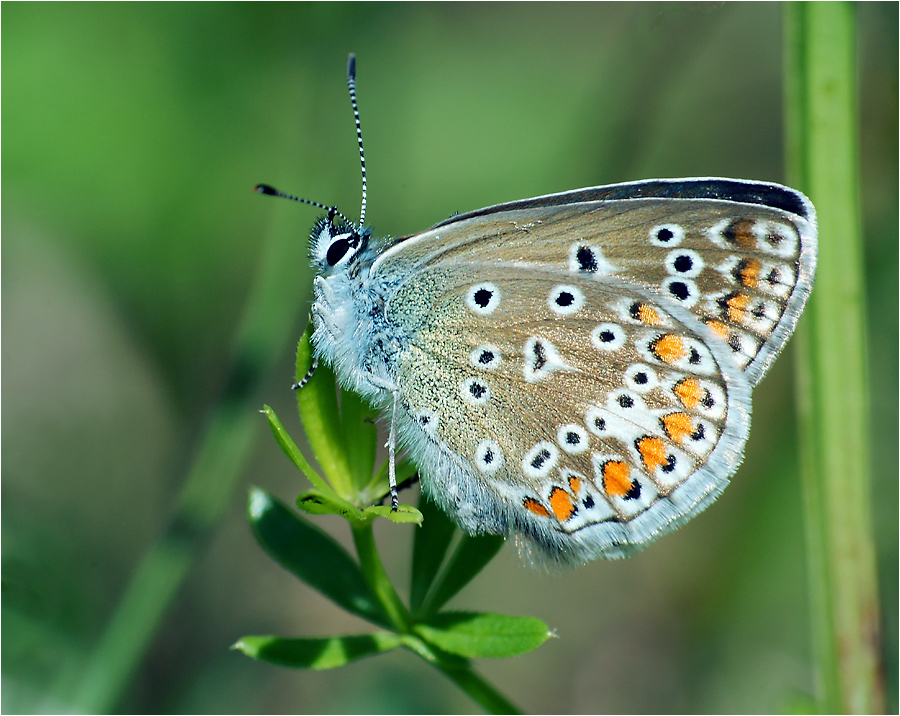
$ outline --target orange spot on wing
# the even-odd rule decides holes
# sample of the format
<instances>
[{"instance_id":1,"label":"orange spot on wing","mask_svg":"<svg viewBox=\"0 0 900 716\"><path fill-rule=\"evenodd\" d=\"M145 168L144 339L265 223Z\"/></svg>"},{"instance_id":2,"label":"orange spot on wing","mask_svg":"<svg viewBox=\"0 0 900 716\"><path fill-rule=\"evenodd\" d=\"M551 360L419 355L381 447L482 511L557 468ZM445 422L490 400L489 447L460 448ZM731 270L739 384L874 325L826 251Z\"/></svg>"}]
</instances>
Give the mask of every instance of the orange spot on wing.
<instances>
[{"instance_id":1,"label":"orange spot on wing","mask_svg":"<svg viewBox=\"0 0 900 716\"><path fill-rule=\"evenodd\" d=\"M576 513L576 508L573 498L564 490L560 488L555 488L551 491L550 498L550 504L552 512L561 523L571 518Z\"/></svg>"},{"instance_id":2,"label":"orange spot on wing","mask_svg":"<svg viewBox=\"0 0 900 716\"><path fill-rule=\"evenodd\" d=\"M609 461L604 464L602 469L603 477L603 485L606 492L612 496L622 497L628 494L632 490L633 486L630 476L630 467L627 463L619 461Z\"/></svg>"},{"instance_id":3,"label":"orange spot on wing","mask_svg":"<svg viewBox=\"0 0 900 716\"><path fill-rule=\"evenodd\" d=\"M573 494L577 495L581 488L581 479L578 477L573 475L569 477L569 486Z\"/></svg>"},{"instance_id":4,"label":"orange spot on wing","mask_svg":"<svg viewBox=\"0 0 900 716\"><path fill-rule=\"evenodd\" d=\"M683 340L678 336L674 334L665 334L653 341L650 347L654 355L660 360L667 363L673 363L686 355L686 349Z\"/></svg>"},{"instance_id":5,"label":"orange spot on wing","mask_svg":"<svg viewBox=\"0 0 900 716\"><path fill-rule=\"evenodd\" d=\"M734 293L725 300L725 312L728 320L734 323L741 323L746 319L747 309L750 303L750 299L749 295L742 293Z\"/></svg>"},{"instance_id":6,"label":"orange spot on wing","mask_svg":"<svg viewBox=\"0 0 900 716\"><path fill-rule=\"evenodd\" d=\"M639 439L636 444L648 473L653 473L657 467L667 464L668 460L665 450L665 445L661 439L656 437L645 436Z\"/></svg>"},{"instance_id":7,"label":"orange spot on wing","mask_svg":"<svg viewBox=\"0 0 900 716\"><path fill-rule=\"evenodd\" d=\"M762 266L758 260L752 258L742 259L735 270L735 275L740 284L747 288L756 288L758 284L759 276Z\"/></svg>"},{"instance_id":8,"label":"orange spot on wing","mask_svg":"<svg viewBox=\"0 0 900 716\"><path fill-rule=\"evenodd\" d=\"M661 325L661 320L657 311L647 304L642 303L637 307L638 319L645 324L650 325Z\"/></svg>"},{"instance_id":9,"label":"orange spot on wing","mask_svg":"<svg viewBox=\"0 0 900 716\"><path fill-rule=\"evenodd\" d=\"M740 219L732 222L722 231L722 236L728 241L744 249L755 249L757 241L756 235L752 231L755 225L755 221L750 219Z\"/></svg>"},{"instance_id":10,"label":"orange spot on wing","mask_svg":"<svg viewBox=\"0 0 900 716\"><path fill-rule=\"evenodd\" d=\"M543 505L533 498L527 497L523 502L523 506L528 510L541 517L551 517L550 513Z\"/></svg>"},{"instance_id":11,"label":"orange spot on wing","mask_svg":"<svg viewBox=\"0 0 900 716\"><path fill-rule=\"evenodd\" d=\"M728 328L723 322L713 319L706 319L705 322L708 327L711 328L714 333L721 338L727 338L728 332Z\"/></svg>"},{"instance_id":12,"label":"orange spot on wing","mask_svg":"<svg viewBox=\"0 0 900 716\"><path fill-rule=\"evenodd\" d=\"M690 409L695 409L703 397L704 391L697 380L693 378L685 378L674 385L674 391L681 401L684 406Z\"/></svg>"},{"instance_id":13,"label":"orange spot on wing","mask_svg":"<svg viewBox=\"0 0 900 716\"><path fill-rule=\"evenodd\" d=\"M690 416L684 413L676 412L663 416L661 420L666 433L674 442L679 443L687 436L691 435L694 429Z\"/></svg>"}]
</instances>

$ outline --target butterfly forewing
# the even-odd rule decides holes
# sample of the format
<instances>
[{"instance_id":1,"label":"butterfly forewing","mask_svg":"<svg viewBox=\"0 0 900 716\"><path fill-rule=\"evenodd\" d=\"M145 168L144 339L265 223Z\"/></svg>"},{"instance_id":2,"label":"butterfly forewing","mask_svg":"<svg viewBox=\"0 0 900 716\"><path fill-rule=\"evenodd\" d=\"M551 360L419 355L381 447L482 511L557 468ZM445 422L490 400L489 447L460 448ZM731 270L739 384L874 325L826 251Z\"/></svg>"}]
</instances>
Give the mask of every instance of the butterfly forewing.
<instances>
[{"instance_id":1,"label":"butterfly forewing","mask_svg":"<svg viewBox=\"0 0 900 716\"><path fill-rule=\"evenodd\" d=\"M721 341L710 347L710 331L690 313L608 275L598 277L530 261L526 266L455 257L451 250L410 276L389 304L386 317L410 332L410 345L396 359L406 437L419 449L431 494L472 531L521 532L538 544L544 553L568 562L625 555L681 523L719 493L738 464L750 421L742 406L749 402L749 387Z\"/></svg>"},{"instance_id":2,"label":"butterfly forewing","mask_svg":"<svg viewBox=\"0 0 900 716\"><path fill-rule=\"evenodd\" d=\"M612 276L654 292L695 314L729 349L735 362L753 385L761 378L790 335L812 287L816 253L815 216L811 205L800 194L776 185L717 180L683 180L682 185L700 187L706 193L697 198L643 197L660 182L594 188L502 205L454 218L396 244L376 262L378 272L407 272L437 265L456 266L473 262L573 271L592 277ZM739 201L727 198L740 190Z\"/></svg>"}]
</instances>

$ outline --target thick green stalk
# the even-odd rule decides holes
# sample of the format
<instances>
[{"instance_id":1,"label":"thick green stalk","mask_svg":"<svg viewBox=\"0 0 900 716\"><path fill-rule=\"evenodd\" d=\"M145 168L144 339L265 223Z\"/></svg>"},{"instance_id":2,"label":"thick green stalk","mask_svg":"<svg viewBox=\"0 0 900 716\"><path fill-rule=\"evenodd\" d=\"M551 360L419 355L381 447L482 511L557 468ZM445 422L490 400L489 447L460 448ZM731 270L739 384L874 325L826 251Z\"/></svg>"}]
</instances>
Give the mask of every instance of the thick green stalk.
<instances>
[{"instance_id":1,"label":"thick green stalk","mask_svg":"<svg viewBox=\"0 0 900 716\"><path fill-rule=\"evenodd\" d=\"M360 565L366 580L384 608L396 630L401 633L409 631L412 622L410 613L400 599L386 572L378 554L374 538L373 525L371 521L361 525L354 525L352 530L354 541L360 561Z\"/></svg>"},{"instance_id":2,"label":"thick green stalk","mask_svg":"<svg viewBox=\"0 0 900 716\"><path fill-rule=\"evenodd\" d=\"M438 668L490 714L520 714L520 710L470 668L462 668L458 669L440 666Z\"/></svg>"},{"instance_id":3,"label":"thick green stalk","mask_svg":"<svg viewBox=\"0 0 900 716\"><path fill-rule=\"evenodd\" d=\"M787 144L789 181L808 193L817 210L819 226L819 258L816 285L798 333L798 374L803 488L808 552L809 585L818 699L823 713L879 713L884 709L876 570L871 512L870 449L863 260L858 201L858 142L856 78L855 7L848 3L792 3L785 7Z\"/></svg>"}]
</instances>

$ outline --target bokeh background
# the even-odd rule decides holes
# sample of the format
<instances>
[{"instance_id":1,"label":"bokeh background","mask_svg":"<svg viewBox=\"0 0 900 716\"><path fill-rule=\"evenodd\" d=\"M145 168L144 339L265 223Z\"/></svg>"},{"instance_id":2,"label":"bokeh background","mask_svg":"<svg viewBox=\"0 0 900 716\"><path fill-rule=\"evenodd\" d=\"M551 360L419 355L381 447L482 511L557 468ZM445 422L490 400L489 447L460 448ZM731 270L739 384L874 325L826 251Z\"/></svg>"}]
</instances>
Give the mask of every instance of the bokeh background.
<instances>
[{"instance_id":1,"label":"bokeh background","mask_svg":"<svg viewBox=\"0 0 900 716\"><path fill-rule=\"evenodd\" d=\"M359 185L357 150L344 76L347 53L358 54L358 83L369 173L369 221L380 234L409 234L459 211L570 188L659 176L728 176L783 181L781 6L775 3L623 4L3 4L2 389L3 712L72 710L72 693L140 559L165 531L209 418L233 372L233 346L268 247L291 241L290 275L273 328L283 338L264 361L249 411L269 402L296 436L300 432L290 390L293 347L306 322L311 278L304 251L315 210L254 195L251 186L262 181L358 215ZM510 546L454 601L454 606L539 616L559 637L518 660L480 662L479 671L529 712L768 712L789 710L813 689L793 399L793 354L790 345L754 395L754 425L743 466L719 503L682 529L627 562L598 563L552 578L523 567ZM225 485L226 512L201 539L186 577L115 709L130 712L456 712L477 707L409 652L396 652L326 673L296 672L257 663L227 648L241 635L260 632L304 636L363 631L368 628L286 574L258 548L245 521L246 488L255 483L290 502L305 485L268 434L261 415L253 452L236 488ZM898 7L887 3L858 5L862 208L868 285L875 521L884 619L889 712L897 710L898 494L897 442ZM384 525L378 531L383 556L398 584L406 584L412 527ZM318 521L347 544L344 522L325 517Z\"/></svg>"}]
</instances>

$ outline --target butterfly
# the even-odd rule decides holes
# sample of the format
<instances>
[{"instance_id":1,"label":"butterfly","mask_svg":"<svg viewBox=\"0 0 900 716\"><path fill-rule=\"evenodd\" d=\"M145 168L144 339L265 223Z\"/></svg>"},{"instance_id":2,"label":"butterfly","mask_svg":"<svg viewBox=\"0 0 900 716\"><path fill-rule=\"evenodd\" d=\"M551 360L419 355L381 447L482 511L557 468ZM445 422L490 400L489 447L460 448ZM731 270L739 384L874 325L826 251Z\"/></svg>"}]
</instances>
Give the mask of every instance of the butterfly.
<instances>
[{"instance_id":1,"label":"butterfly","mask_svg":"<svg viewBox=\"0 0 900 716\"><path fill-rule=\"evenodd\" d=\"M468 532L515 536L523 552L534 561L569 564L630 555L691 519L719 496L739 466L750 428L751 394L792 333L813 286L817 251L815 208L802 193L774 183L714 178L657 179L586 188L506 203L452 216L423 232L396 239L377 238L365 224L366 175L355 83L355 58L350 55L347 80L356 123L363 178L363 196L359 223L350 221L334 207L284 194L264 184L257 191L311 204L327 211L310 232L310 256L316 272L312 310L314 355L332 365L343 386L358 392L389 414L392 505L398 506L394 472L396 448L403 445L419 468L424 491Z\"/></svg>"}]
</instances>

